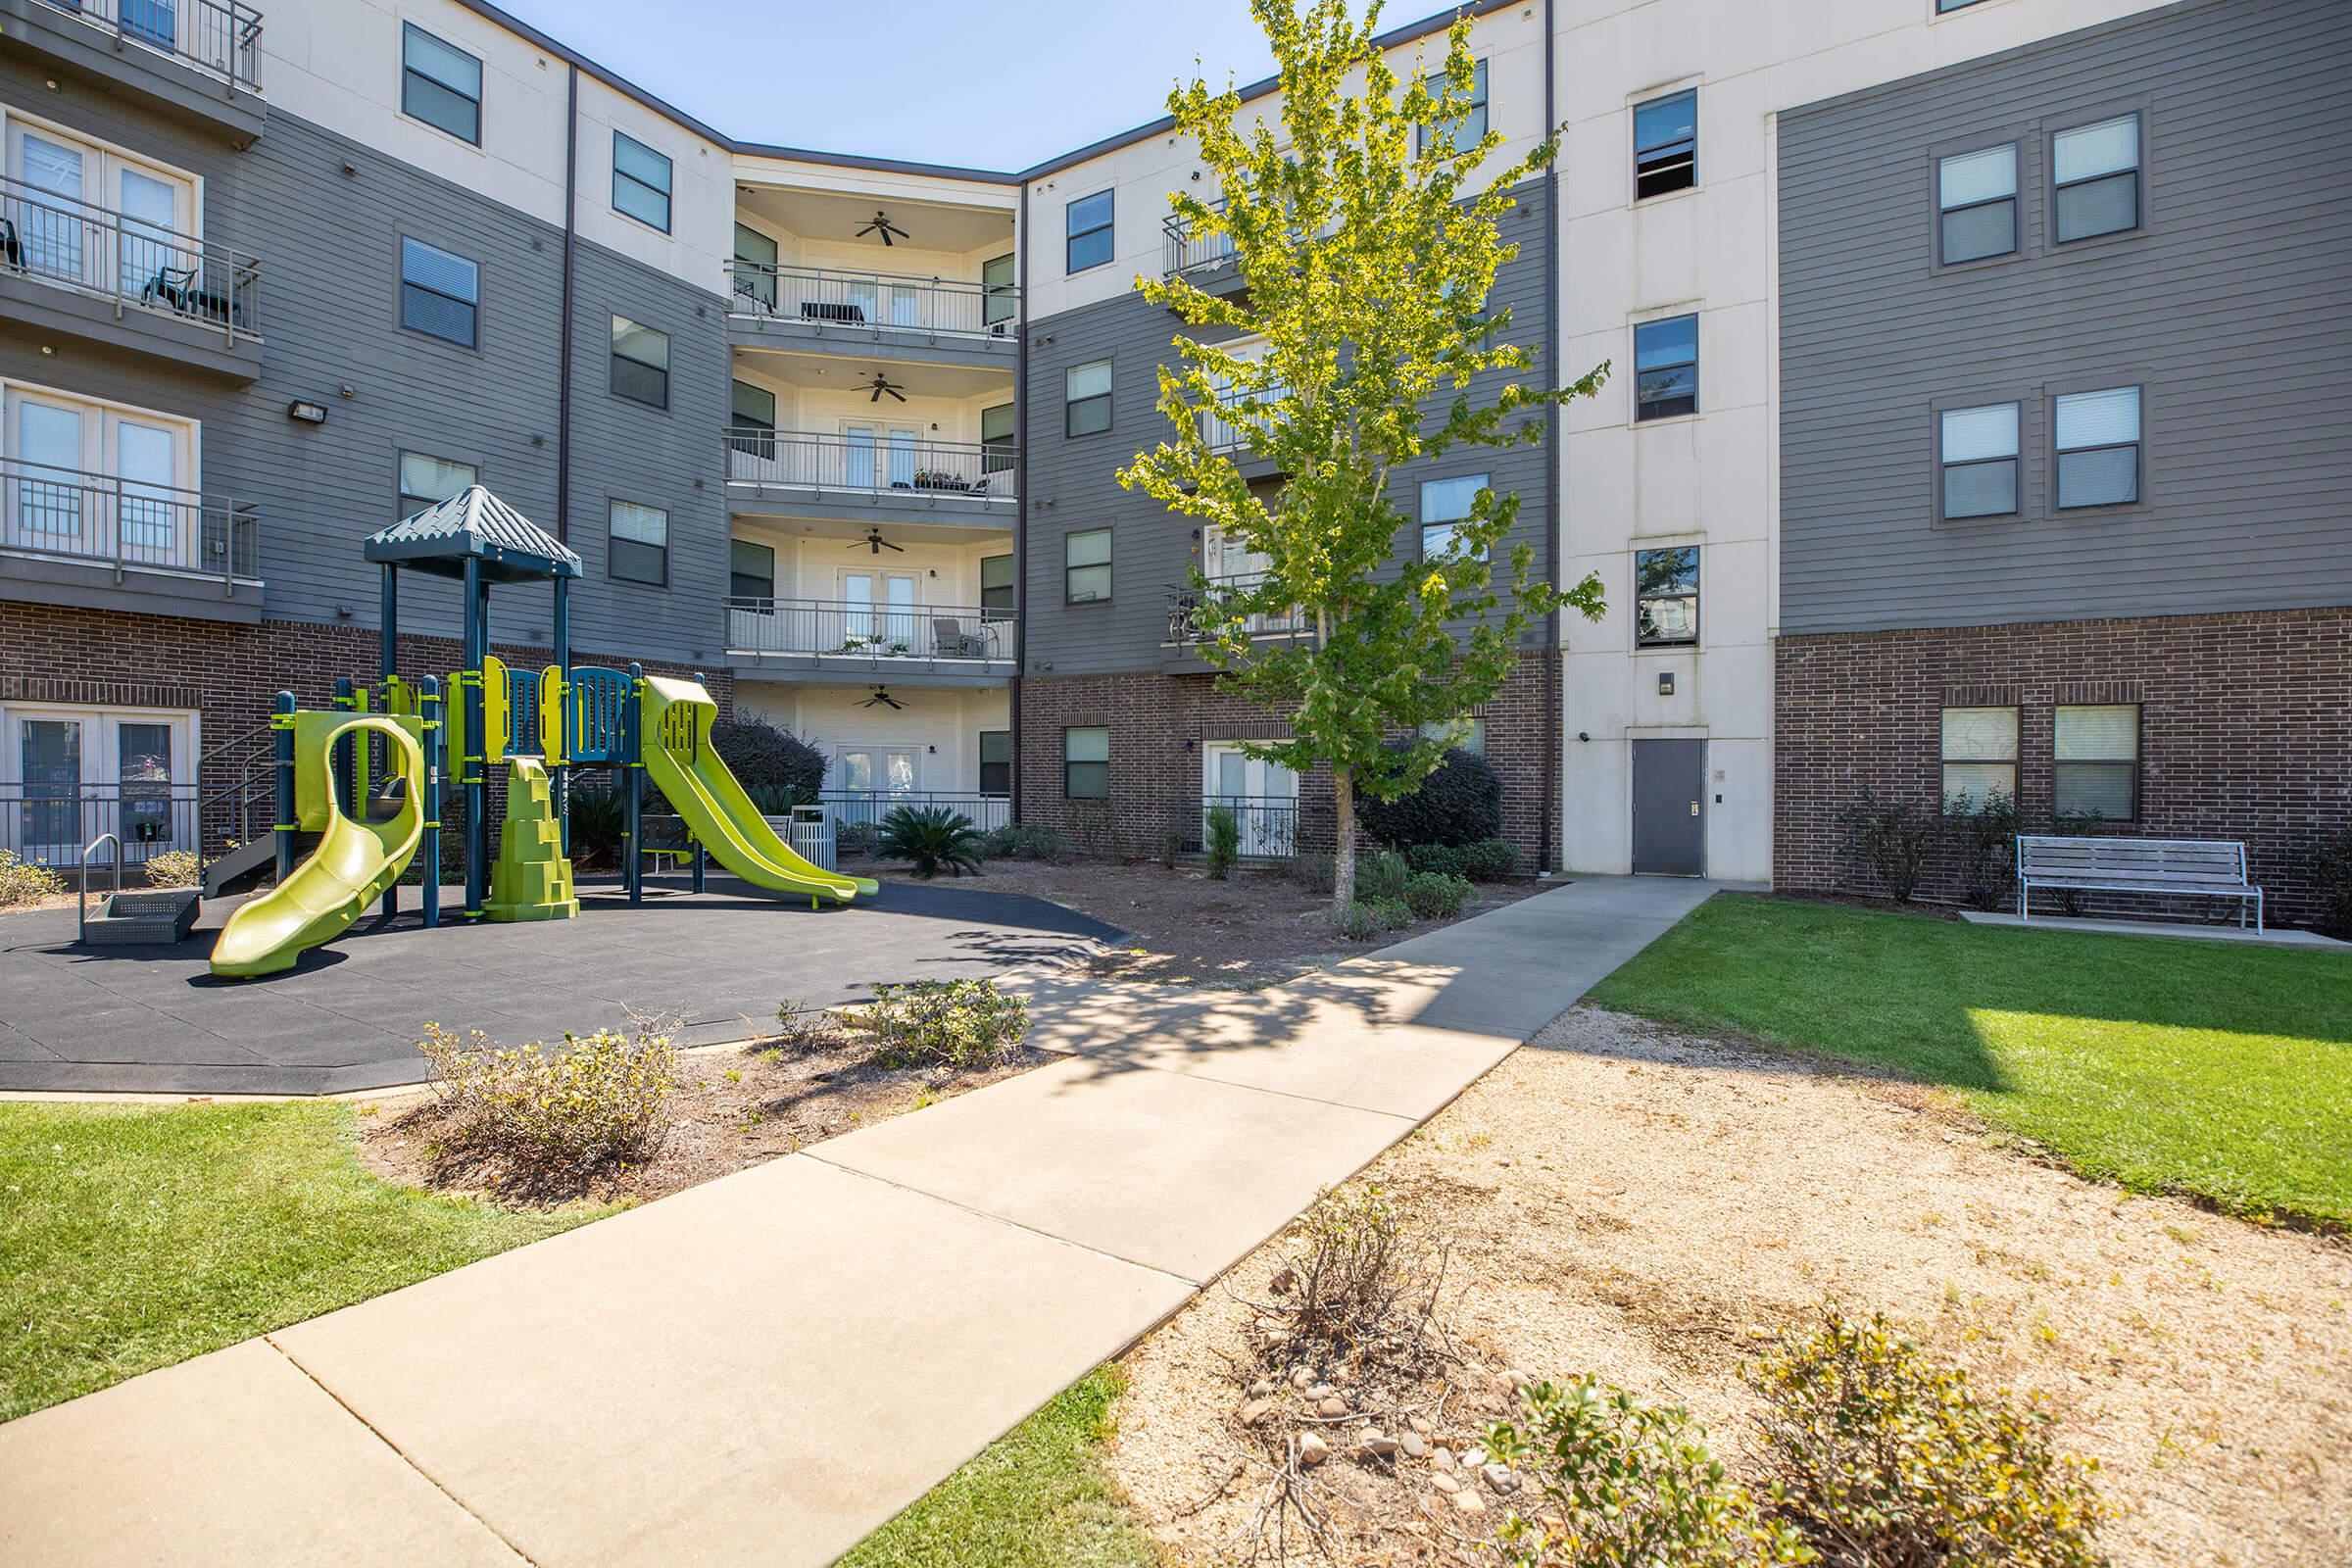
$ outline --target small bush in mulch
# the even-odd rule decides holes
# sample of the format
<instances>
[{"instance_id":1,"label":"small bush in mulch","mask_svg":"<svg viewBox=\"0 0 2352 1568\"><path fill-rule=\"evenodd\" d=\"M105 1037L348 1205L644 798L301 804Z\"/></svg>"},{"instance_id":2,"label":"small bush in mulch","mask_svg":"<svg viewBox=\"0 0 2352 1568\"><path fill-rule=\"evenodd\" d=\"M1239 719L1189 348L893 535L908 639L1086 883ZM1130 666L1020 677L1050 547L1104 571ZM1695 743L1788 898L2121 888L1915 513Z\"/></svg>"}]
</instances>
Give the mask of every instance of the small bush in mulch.
<instances>
[{"instance_id":1,"label":"small bush in mulch","mask_svg":"<svg viewBox=\"0 0 2352 1568\"><path fill-rule=\"evenodd\" d=\"M1365 898L1336 910L1333 916L1333 930L1344 940L1351 942L1368 942L1388 933L1413 925L1416 917L1410 906L1401 898Z\"/></svg>"},{"instance_id":2,"label":"small bush in mulch","mask_svg":"<svg viewBox=\"0 0 2352 1568\"><path fill-rule=\"evenodd\" d=\"M567 1034L561 1050L539 1043L502 1050L479 1029L463 1036L429 1021L419 1046L436 1073L430 1088L445 1115L440 1141L452 1152L499 1161L518 1185L570 1183L602 1168L646 1157L659 1148L669 1122L666 1102L676 1083L677 1061L663 1020L645 1019L627 1033L602 1029L583 1039Z\"/></svg>"},{"instance_id":3,"label":"small bush in mulch","mask_svg":"<svg viewBox=\"0 0 2352 1568\"><path fill-rule=\"evenodd\" d=\"M1501 838L1489 838L1461 847L1462 874L1478 884L1512 880L1526 874L1525 860L1517 847L1509 841Z\"/></svg>"},{"instance_id":4,"label":"small bush in mulch","mask_svg":"<svg viewBox=\"0 0 2352 1568\"><path fill-rule=\"evenodd\" d=\"M979 873L984 851L982 835L968 817L950 807L897 807L883 819L872 852L880 858L907 862L914 876L930 881L944 870L956 876Z\"/></svg>"},{"instance_id":5,"label":"small bush in mulch","mask_svg":"<svg viewBox=\"0 0 2352 1568\"><path fill-rule=\"evenodd\" d=\"M1465 878L1424 872L1413 875L1405 884L1403 900L1416 920L1452 919L1458 916L1475 890Z\"/></svg>"},{"instance_id":6,"label":"small bush in mulch","mask_svg":"<svg viewBox=\"0 0 2352 1568\"><path fill-rule=\"evenodd\" d=\"M202 880L203 860L194 851L167 851L150 857L143 862L142 869L149 887L165 889L184 889L197 887Z\"/></svg>"},{"instance_id":7,"label":"small bush in mulch","mask_svg":"<svg viewBox=\"0 0 2352 1568\"><path fill-rule=\"evenodd\" d=\"M858 1025L881 1040L885 1060L895 1063L935 1063L960 1069L994 1067L1017 1050L1030 1025L1024 999L1004 991L991 979L876 984L874 1004L856 1019Z\"/></svg>"},{"instance_id":8,"label":"small bush in mulch","mask_svg":"<svg viewBox=\"0 0 2352 1568\"><path fill-rule=\"evenodd\" d=\"M983 836L981 852L985 858L1058 862L1070 858L1072 851L1068 840L1057 828L1044 824L1009 823L991 830Z\"/></svg>"},{"instance_id":9,"label":"small bush in mulch","mask_svg":"<svg viewBox=\"0 0 2352 1568\"><path fill-rule=\"evenodd\" d=\"M50 897L61 895L65 890L64 878L47 866L24 860L14 852L0 849L0 907L33 904Z\"/></svg>"}]
</instances>

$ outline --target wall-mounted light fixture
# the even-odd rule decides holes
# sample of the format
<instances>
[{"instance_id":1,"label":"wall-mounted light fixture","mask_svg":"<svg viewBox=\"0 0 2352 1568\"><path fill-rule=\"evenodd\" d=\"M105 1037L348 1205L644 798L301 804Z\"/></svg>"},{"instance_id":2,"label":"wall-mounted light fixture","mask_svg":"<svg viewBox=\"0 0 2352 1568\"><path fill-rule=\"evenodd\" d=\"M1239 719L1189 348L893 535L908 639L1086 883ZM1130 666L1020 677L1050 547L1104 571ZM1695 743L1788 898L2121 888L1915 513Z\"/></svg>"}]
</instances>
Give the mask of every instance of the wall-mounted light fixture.
<instances>
[{"instance_id":1,"label":"wall-mounted light fixture","mask_svg":"<svg viewBox=\"0 0 2352 1568\"><path fill-rule=\"evenodd\" d=\"M1660 696L1673 696L1675 691L1675 674L1669 671L1659 673L1657 680L1657 691Z\"/></svg>"},{"instance_id":2,"label":"wall-mounted light fixture","mask_svg":"<svg viewBox=\"0 0 2352 1568\"><path fill-rule=\"evenodd\" d=\"M325 406L319 403L297 399L289 404L286 412L290 419L313 424L323 424L326 420L328 412Z\"/></svg>"}]
</instances>

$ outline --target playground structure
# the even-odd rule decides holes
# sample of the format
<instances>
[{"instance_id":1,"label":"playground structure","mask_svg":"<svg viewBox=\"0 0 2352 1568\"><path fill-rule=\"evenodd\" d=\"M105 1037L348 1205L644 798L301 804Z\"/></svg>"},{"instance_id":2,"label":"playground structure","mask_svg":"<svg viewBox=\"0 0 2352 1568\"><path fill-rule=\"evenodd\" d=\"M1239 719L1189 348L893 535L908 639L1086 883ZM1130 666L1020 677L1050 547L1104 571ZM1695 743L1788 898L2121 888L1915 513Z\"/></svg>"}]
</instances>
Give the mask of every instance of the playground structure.
<instances>
[{"instance_id":1,"label":"playground structure","mask_svg":"<svg viewBox=\"0 0 2352 1568\"><path fill-rule=\"evenodd\" d=\"M293 692L279 692L272 718L276 776L275 885L232 910L213 950L213 973L244 979L290 969L302 953L341 935L373 904L396 914L401 877L421 852L420 919L427 928L440 925L441 810L451 795L463 800L463 919L512 921L574 918L579 908L569 856L569 773L580 764L614 768L625 798L621 873L630 903L643 901L645 789L648 777L683 821L693 847L744 881L772 893L844 904L878 891L874 881L830 873L800 857L775 832L709 742L717 707L700 682L569 662L567 583L581 571L578 556L477 484L369 538L365 556L382 566L379 677L372 685L339 680L333 710L302 710ZM463 586L464 666L445 678L397 671L399 573L404 568L459 580ZM538 670L512 668L490 652L490 589L496 582L551 581L555 662ZM506 769L506 810L494 857L487 813L493 769ZM318 835L305 857L300 834Z\"/></svg>"}]
</instances>

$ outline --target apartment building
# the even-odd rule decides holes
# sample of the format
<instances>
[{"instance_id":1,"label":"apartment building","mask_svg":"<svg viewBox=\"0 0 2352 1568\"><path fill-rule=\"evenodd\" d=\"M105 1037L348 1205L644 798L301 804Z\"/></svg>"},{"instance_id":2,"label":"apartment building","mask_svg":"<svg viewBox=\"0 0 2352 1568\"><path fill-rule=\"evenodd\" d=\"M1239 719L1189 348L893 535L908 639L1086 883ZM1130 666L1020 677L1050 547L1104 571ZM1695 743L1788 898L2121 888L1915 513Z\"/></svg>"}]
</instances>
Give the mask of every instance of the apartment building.
<instances>
[{"instance_id":1,"label":"apartment building","mask_svg":"<svg viewBox=\"0 0 2352 1568\"><path fill-rule=\"evenodd\" d=\"M835 790L1116 833L1130 845L1193 838L1206 798L1242 802L1252 848L1276 854L1312 835L1330 791L1244 754L1283 722L1222 691L1191 636L1189 577L1247 578L1248 554L1118 486L1115 471L1160 434L1154 376L1182 323L1133 291L1139 272L1237 288L1231 257L1168 219L1167 196L1211 178L1164 120L1012 173L737 140L475 0L0 0L0 794L215 789L275 688L373 669L376 586L358 542L389 520L478 479L577 552L570 658L704 671L723 701L805 733L832 758ZM1483 0L1467 7L1497 169L1563 125L1559 164L1515 191L1495 301L1547 378L1613 365L1604 392L1556 416L1543 447L1451 455L1396 477L1399 563L1414 561L1482 483L1520 494L1519 535L1554 581L1600 575L1610 613L1533 629L1506 689L1457 734L1503 776L1507 830L1535 865L1835 885L1837 813L1866 785L1934 803L1948 786L2012 788L2029 811L2093 808L2155 831L2245 837L2278 884L2305 840L2347 813L2345 419L2344 149L2352 18L2326 0L1833 0L1777 9L1714 0ZM520 589L494 609L494 636L515 661L554 662L546 601ZM401 606L422 667L455 654L455 597ZM1448 12L1382 40L1402 72L1442 47ZM64 829L7 807L12 847ZM1271 83L1246 89L1246 117L1279 111Z\"/></svg>"}]
</instances>

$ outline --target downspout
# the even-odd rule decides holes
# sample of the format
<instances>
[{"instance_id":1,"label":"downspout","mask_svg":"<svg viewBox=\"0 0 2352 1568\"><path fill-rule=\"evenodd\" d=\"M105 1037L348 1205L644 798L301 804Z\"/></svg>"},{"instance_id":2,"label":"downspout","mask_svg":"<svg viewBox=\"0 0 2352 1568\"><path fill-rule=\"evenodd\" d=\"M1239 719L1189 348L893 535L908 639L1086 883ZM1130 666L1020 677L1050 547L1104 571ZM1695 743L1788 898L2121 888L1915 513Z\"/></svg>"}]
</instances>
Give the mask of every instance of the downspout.
<instances>
[{"instance_id":1,"label":"downspout","mask_svg":"<svg viewBox=\"0 0 2352 1568\"><path fill-rule=\"evenodd\" d=\"M1015 666L1009 684L1009 715L1012 749L1010 820L1022 821L1023 782L1023 673L1030 646L1027 622L1027 474L1028 470L1027 399L1030 343L1027 325L1029 271L1029 182L1023 179L1016 214L1016 278L1019 294L1016 306L1015 473Z\"/></svg>"},{"instance_id":2,"label":"downspout","mask_svg":"<svg viewBox=\"0 0 2352 1568\"><path fill-rule=\"evenodd\" d=\"M1559 612L1546 615L1544 665L1546 694L1546 743L1541 841L1537 867L1540 873L1552 871L1556 840L1555 811L1563 811L1564 670ZM1546 308L1545 357L1551 378L1558 384L1565 373L1560 323L1560 271L1563 262L1558 198L1558 156L1554 157L1544 172L1546 233L1545 300ZM1555 402L1545 408L1545 446L1550 455L1546 488L1546 571L1555 587L1564 588L1561 493L1565 465L1559 407ZM1559 127L1555 96L1556 39L1553 29L1553 0L1544 0L1544 122L1548 131Z\"/></svg>"},{"instance_id":3,"label":"downspout","mask_svg":"<svg viewBox=\"0 0 2352 1568\"><path fill-rule=\"evenodd\" d=\"M562 265L556 496L556 534L559 541L568 543L569 439L571 428L571 393L573 306L575 273L578 68L574 63L568 70L567 96L566 160ZM568 664L568 649L558 649L559 662Z\"/></svg>"}]
</instances>

